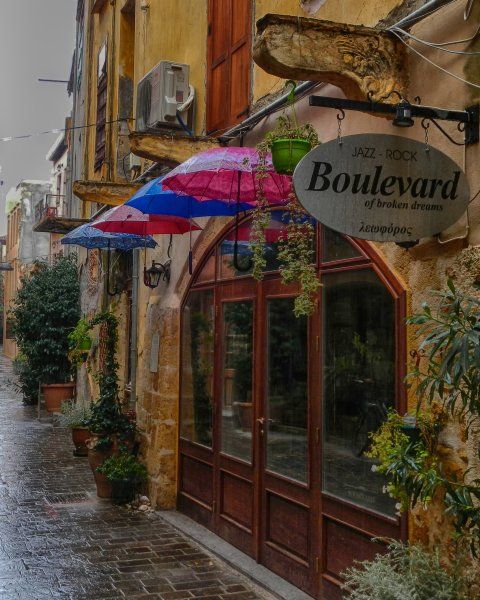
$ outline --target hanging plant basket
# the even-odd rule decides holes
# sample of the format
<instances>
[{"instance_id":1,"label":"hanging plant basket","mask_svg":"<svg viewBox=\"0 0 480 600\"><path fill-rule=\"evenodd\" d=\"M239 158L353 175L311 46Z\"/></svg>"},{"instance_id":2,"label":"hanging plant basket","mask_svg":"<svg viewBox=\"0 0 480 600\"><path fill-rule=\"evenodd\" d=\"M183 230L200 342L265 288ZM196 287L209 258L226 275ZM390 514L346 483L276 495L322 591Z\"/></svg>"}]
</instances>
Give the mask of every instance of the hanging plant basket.
<instances>
[{"instance_id":1,"label":"hanging plant basket","mask_svg":"<svg viewBox=\"0 0 480 600\"><path fill-rule=\"evenodd\" d=\"M312 145L310 141L302 138L280 138L272 142L271 146L272 162L277 173L281 174L292 175L297 165L304 156L312 149Z\"/></svg>"}]
</instances>

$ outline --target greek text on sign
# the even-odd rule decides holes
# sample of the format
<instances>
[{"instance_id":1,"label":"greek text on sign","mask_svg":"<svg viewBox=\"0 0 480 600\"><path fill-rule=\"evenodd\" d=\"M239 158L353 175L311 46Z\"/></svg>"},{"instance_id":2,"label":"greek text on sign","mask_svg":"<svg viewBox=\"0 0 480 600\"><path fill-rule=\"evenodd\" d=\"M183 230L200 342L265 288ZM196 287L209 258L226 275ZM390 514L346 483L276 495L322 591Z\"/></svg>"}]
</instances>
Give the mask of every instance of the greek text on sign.
<instances>
[{"instance_id":1,"label":"greek text on sign","mask_svg":"<svg viewBox=\"0 0 480 600\"><path fill-rule=\"evenodd\" d=\"M400 242L411 241L437 234L454 224L466 210L469 200L469 186L466 176L455 162L437 149L430 147L427 152L424 143L398 136L378 134L345 136L341 145L336 139L312 149L300 162L294 172L294 187L300 202L309 213L322 223L332 229L351 236L376 241L389 241Z\"/></svg>"}]
</instances>

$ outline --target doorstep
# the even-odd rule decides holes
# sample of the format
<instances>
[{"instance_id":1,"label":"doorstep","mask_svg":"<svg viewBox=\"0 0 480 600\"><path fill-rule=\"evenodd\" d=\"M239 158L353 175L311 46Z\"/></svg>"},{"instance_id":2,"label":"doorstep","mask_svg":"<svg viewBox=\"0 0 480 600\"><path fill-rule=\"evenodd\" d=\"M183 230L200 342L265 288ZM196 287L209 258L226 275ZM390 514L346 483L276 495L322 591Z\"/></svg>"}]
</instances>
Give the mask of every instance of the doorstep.
<instances>
[{"instance_id":1,"label":"doorstep","mask_svg":"<svg viewBox=\"0 0 480 600\"><path fill-rule=\"evenodd\" d=\"M254 583L267 591L275 597L281 600L312 600L312 597L297 588L287 581L258 563L250 557L190 518L176 511L159 511L160 516L166 521L207 550L245 576Z\"/></svg>"}]
</instances>

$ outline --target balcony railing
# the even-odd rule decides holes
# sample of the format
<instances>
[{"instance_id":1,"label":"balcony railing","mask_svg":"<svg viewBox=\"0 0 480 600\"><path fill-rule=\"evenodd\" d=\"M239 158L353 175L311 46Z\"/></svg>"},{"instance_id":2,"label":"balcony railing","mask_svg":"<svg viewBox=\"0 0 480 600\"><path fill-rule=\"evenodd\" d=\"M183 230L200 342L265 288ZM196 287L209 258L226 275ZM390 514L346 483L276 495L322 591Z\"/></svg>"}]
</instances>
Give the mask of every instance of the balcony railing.
<instances>
[{"instance_id":1,"label":"balcony railing","mask_svg":"<svg viewBox=\"0 0 480 600\"><path fill-rule=\"evenodd\" d=\"M38 225L42 221L49 218L66 218L64 202L65 195L59 195L47 194L43 200L36 205L35 210L35 225Z\"/></svg>"}]
</instances>

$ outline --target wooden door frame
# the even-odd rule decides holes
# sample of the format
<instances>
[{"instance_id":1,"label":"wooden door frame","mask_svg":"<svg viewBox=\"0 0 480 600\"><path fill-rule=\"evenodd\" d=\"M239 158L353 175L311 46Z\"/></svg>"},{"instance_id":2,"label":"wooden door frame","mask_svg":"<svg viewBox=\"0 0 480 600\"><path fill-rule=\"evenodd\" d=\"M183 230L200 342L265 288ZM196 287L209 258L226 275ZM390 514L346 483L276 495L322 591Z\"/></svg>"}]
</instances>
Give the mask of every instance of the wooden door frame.
<instances>
[{"instance_id":1,"label":"wooden door frame","mask_svg":"<svg viewBox=\"0 0 480 600\"><path fill-rule=\"evenodd\" d=\"M400 539L406 540L408 536L408 519L406 515L396 520L345 501L341 501L342 509L339 513L327 493L322 492L321 470L322 454L322 423L323 401L318 401L323 384L322 379L322 291L320 287L316 312L310 317L308 330L309 362L309 412L309 473L311 489L311 514L315 511L318 516L315 538L316 553L312 552L315 570L316 596L321 599L323 593L336 595L340 581L327 572L326 565L326 532L322 521L327 517L355 531L370 535L369 521L387 536L394 530ZM407 401L404 380L407 367L407 340L404 322L407 312L407 288L372 244L368 242L343 236L360 253L358 257L327 262L321 261L322 229L317 227L317 263L319 275L350 271L373 270L387 289L395 303L395 378L396 382L395 407L402 412L407 409ZM262 396L260 401L254 402L253 461L253 484L255 490L252 533L254 541L252 556L259 561L263 559L261 550L264 507L261 503L262 486L260 481L263 476L265 456L258 442L257 419L265 409L265 387L263 382L265 369L265 353L266 323L259 314L254 317L258 324L254 330L254 345L258 358L254 365L254 398ZM269 282L278 280L278 272L265 273L264 283L252 281L250 274L219 280L219 244L235 227L229 222L219 233L204 252L184 293L181 305L181 331L183 327L183 308L190 292L195 290L210 289L214 291L214 305L218 305L219 289L233 285L254 285L256 310L265 312L263 307ZM215 252L215 280L196 284L198 275L211 254ZM218 393L214 391L214 420L218 422ZM214 434L212 445L212 456L220 456ZM288 288L282 293L271 297L292 296L292 291ZM215 334L220 332L216 314L215 321ZM320 433L320 443L317 442L316 430ZM240 219L240 223L248 221L248 216ZM214 495L219 493L213 483ZM358 515L358 519L350 518L354 513ZM214 363L218 370L218 356ZM178 472L178 486L180 486L180 472ZM347 521L341 515L348 515ZM258 522L258 531L254 530Z\"/></svg>"}]
</instances>

